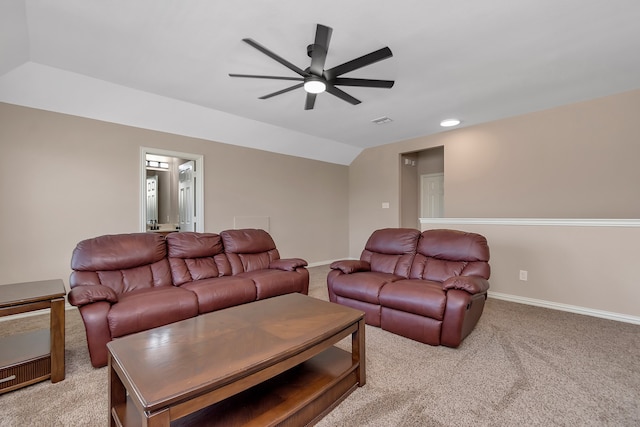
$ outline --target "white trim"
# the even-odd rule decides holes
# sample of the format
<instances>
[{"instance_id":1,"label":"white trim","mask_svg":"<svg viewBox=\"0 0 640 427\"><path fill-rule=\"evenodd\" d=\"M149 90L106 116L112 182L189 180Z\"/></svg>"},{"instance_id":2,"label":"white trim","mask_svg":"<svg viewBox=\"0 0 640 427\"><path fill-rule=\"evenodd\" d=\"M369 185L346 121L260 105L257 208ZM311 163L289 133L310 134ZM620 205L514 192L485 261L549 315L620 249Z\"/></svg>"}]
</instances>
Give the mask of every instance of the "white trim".
<instances>
[{"instance_id":1,"label":"white trim","mask_svg":"<svg viewBox=\"0 0 640 427\"><path fill-rule=\"evenodd\" d=\"M488 293L489 297L501 300L546 308L579 314L611 320L640 325L640 317L605 311L593 309L577 306L536 299L489 291Z\"/></svg>"},{"instance_id":2,"label":"white trim","mask_svg":"<svg viewBox=\"0 0 640 427\"><path fill-rule=\"evenodd\" d=\"M640 227L640 219L591 219L569 218L565 219L561 218L552 219L550 218L419 218L420 224L430 224L447 225L451 224L472 225L510 225L533 226L576 226L599 227Z\"/></svg>"},{"instance_id":3,"label":"white trim","mask_svg":"<svg viewBox=\"0 0 640 427\"><path fill-rule=\"evenodd\" d=\"M348 259L355 259L353 258L341 258L332 260L316 262L312 263L309 263L307 267L310 268L312 267L327 266L336 261Z\"/></svg>"}]
</instances>

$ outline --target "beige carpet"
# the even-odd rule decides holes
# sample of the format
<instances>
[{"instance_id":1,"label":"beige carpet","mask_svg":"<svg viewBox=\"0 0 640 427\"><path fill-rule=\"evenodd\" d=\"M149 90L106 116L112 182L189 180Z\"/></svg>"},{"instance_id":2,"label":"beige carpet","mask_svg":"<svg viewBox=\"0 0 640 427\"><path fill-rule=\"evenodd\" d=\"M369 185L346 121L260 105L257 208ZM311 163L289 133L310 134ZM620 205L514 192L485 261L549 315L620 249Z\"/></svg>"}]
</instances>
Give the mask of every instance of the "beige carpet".
<instances>
[{"instance_id":1,"label":"beige carpet","mask_svg":"<svg viewBox=\"0 0 640 427\"><path fill-rule=\"evenodd\" d=\"M323 427L338 426L640 426L640 326L489 299L484 314L475 330L458 349L428 346L367 326L367 385L357 390L317 425ZM0 426L108 426L106 368L94 369L90 366L82 323L77 310L67 311L66 338L66 380L56 384L44 382L0 396ZM47 315L0 322L0 335L12 334L21 330L47 327ZM311 271L310 295L326 300L326 267L313 267Z\"/></svg>"}]
</instances>

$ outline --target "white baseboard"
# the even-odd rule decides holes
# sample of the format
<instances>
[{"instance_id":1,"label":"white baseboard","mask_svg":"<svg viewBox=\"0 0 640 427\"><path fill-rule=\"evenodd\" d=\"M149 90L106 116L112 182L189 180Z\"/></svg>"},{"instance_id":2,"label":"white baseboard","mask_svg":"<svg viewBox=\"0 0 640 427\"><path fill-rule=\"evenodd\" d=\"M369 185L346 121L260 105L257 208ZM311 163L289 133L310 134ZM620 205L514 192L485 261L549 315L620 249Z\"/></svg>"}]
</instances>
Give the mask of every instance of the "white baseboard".
<instances>
[{"instance_id":1,"label":"white baseboard","mask_svg":"<svg viewBox=\"0 0 640 427\"><path fill-rule=\"evenodd\" d=\"M315 267L320 266L329 265L335 261L341 260L344 259L349 259L347 258L342 258L338 259L325 261L316 262L312 263L309 263L307 267Z\"/></svg>"},{"instance_id":2,"label":"white baseboard","mask_svg":"<svg viewBox=\"0 0 640 427\"><path fill-rule=\"evenodd\" d=\"M552 309L562 311L602 318L610 320L618 321L640 325L640 317L605 311L576 306L560 303L536 299L489 291L489 297L497 299L529 305Z\"/></svg>"}]
</instances>

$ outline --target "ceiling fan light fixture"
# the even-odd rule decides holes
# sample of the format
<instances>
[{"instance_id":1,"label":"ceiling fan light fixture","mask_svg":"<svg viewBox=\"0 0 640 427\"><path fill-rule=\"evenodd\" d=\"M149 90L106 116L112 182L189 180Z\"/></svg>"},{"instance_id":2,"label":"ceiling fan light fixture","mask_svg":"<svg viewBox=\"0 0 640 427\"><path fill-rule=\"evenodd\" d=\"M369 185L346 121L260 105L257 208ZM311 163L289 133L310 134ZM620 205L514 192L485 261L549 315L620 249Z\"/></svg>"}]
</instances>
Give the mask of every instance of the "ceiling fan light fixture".
<instances>
[{"instance_id":1,"label":"ceiling fan light fixture","mask_svg":"<svg viewBox=\"0 0 640 427\"><path fill-rule=\"evenodd\" d=\"M459 125L462 122L458 119L452 118L443 120L440 122L440 126L445 127L451 127Z\"/></svg>"},{"instance_id":2,"label":"ceiling fan light fixture","mask_svg":"<svg viewBox=\"0 0 640 427\"><path fill-rule=\"evenodd\" d=\"M304 83L304 90L309 93L316 94L322 93L326 90L326 86L325 82L320 79L313 76L306 79Z\"/></svg>"}]
</instances>

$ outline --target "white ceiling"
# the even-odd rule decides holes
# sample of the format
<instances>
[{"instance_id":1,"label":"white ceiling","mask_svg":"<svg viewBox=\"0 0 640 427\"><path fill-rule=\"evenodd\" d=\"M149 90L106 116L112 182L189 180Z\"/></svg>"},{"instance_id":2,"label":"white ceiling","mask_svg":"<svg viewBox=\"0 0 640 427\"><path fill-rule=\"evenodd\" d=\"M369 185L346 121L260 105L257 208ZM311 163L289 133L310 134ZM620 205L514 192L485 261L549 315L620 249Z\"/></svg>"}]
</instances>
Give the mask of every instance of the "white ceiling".
<instances>
[{"instance_id":1,"label":"white ceiling","mask_svg":"<svg viewBox=\"0 0 640 427\"><path fill-rule=\"evenodd\" d=\"M466 126L640 88L640 0L398 0L391 2L364 0L325 0L319 3L296 0L175 1L161 0L1 0L0 5L0 101L198 137L348 165L365 148L443 131L438 122L449 117L460 118ZM355 107L327 93L319 95L314 110L304 111L304 93L302 88L264 101L257 98L293 84L285 81L230 78L227 73L296 76L293 72L241 41L250 37L304 70L309 63L305 47L313 41L317 22L333 28L326 69L388 45L395 56L353 72L347 76L396 80L393 89L343 88L363 102ZM371 121L384 115L394 119L389 125L373 125Z\"/></svg>"}]
</instances>

